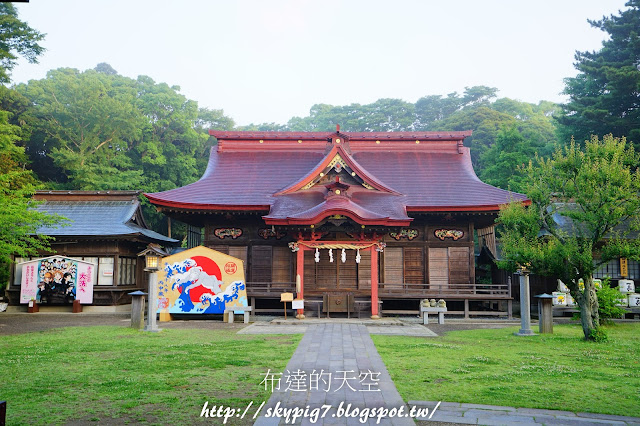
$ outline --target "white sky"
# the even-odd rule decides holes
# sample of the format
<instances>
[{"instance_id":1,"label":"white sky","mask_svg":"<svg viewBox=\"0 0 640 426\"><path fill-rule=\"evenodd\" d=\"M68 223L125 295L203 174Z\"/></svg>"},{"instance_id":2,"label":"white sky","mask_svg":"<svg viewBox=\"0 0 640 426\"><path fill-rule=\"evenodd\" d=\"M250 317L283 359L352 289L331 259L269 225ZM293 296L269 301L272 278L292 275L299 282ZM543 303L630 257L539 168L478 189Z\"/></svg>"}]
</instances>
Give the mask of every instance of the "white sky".
<instances>
[{"instance_id":1,"label":"white sky","mask_svg":"<svg viewBox=\"0 0 640 426\"><path fill-rule=\"evenodd\" d=\"M156 81L180 86L182 94L206 107L222 109L239 124L270 122L284 123L293 116L306 116L314 103L340 105L372 102L380 98L398 98L411 102L428 95L462 92L466 86L485 85L499 88L499 96L537 103L541 100L562 101L563 78L577 74L572 64L575 50L598 50L606 34L588 25L587 19L598 19L624 9L625 0L543 0L529 1L497 0L315 0L198 0L176 1L154 0L32 0L26 4L16 4L20 18L47 35L42 45L48 49L35 66L22 60L12 73L13 83L44 78L48 70L65 66L86 70L106 61L124 76L148 75Z\"/></svg>"}]
</instances>

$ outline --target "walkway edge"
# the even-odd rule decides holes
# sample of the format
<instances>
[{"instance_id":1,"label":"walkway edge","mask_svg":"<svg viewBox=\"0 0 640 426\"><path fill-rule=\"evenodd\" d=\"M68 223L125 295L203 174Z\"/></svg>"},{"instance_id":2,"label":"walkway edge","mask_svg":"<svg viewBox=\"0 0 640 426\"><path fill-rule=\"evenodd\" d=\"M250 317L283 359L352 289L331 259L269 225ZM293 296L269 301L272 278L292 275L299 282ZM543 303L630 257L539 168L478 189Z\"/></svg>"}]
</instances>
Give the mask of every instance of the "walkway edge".
<instances>
[{"instance_id":1,"label":"walkway edge","mask_svg":"<svg viewBox=\"0 0 640 426\"><path fill-rule=\"evenodd\" d=\"M640 417L633 417L625 416L541 409L523 408L466 403L442 402L430 421L444 421L452 423L485 425L490 424L514 424L519 423L532 424L556 424L589 425L599 424L606 425L640 425ZM409 401L408 406L433 407L438 401ZM418 418L415 420L430 420L426 418Z\"/></svg>"}]
</instances>

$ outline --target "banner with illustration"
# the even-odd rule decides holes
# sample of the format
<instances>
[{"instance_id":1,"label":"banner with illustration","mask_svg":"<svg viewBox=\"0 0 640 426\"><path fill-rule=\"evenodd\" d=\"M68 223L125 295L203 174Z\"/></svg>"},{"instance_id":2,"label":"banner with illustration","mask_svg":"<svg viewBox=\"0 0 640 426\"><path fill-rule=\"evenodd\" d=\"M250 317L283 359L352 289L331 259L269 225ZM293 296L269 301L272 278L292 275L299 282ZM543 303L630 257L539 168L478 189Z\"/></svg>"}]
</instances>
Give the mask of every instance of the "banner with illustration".
<instances>
[{"instance_id":1,"label":"banner with illustration","mask_svg":"<svg viewBox=\"0 0 640 426\"><path fill-rule=\"evenodd\" d=\"M40 304L71 304L75 300L79 300L83 304L91 304L93 300L93 283L95 278L96 264L66 257L52 256L22 263L22 275L20 299L20 303L25 304L32 300Z\"/></svg>"},{"instance_id":2,"label":"banner with illustration","mask_svg":"<svg viewBox=\"0 0 640 426\"><path fill-rule=\"evenodd\" d=\"M224 313L225 308L238 307L238 311L242 311L242 307L248 306L243 261L239 259L205 247L199 246L167 257L162 259L162 267L158 273L158 312L174 314L213 314Z\"/></svg>"}]
</instances>

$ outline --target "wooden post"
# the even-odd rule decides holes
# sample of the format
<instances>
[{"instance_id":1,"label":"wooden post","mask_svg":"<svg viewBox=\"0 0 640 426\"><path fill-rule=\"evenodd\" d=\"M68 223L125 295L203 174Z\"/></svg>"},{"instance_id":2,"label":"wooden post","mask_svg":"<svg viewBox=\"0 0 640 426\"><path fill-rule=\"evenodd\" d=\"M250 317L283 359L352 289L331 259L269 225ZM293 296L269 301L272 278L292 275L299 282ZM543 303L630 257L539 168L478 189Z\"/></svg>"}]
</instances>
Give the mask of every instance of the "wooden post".
<instances>
[{"instance_id":1,"label":"wooden post","mask_svg":"<svg viewBox=\"0 0 640 426\"><path fill-rule=\"evenodd\" d=\"M370 249L371 255L371 305L372 319L379 319L378 289L378 253L374 244Z\"/></svg>"},{"instance_id":2,"label":"wooden post","mask_svg":"<svg viewBox=\"0 0 640 426\"><path fill-rule=\"evenodd\" d=\"M304 299L304 248L301 246L296 254L297 264L297 270L296 268L297 277L299 277L300 287L298 294L296 295L298 299ZM298 309L296 318L300 319L304 319L305 317L304 313L304 309ZM299 280L296 278L296 282Z\"/></svg>"},{"instance_id":3,"label":"wooden post","mask_svg":"<svg viewBox=\"0 0 640 426\"><path fill-rule=\"evenodd\" d=\"M465 319L469 319L469 299L464 299L464 317Z\"/></svg>"},{"instance_id":4,"label":"wooden post","mask_svg":"<svg viewBox=\"0 0 640 426\"><path fill-rule=\"evenodd\" d=\"M7 405L6 401L0 401L0 425L4 426L6 423L6 405Z\"/></svg>"}]
</instances>

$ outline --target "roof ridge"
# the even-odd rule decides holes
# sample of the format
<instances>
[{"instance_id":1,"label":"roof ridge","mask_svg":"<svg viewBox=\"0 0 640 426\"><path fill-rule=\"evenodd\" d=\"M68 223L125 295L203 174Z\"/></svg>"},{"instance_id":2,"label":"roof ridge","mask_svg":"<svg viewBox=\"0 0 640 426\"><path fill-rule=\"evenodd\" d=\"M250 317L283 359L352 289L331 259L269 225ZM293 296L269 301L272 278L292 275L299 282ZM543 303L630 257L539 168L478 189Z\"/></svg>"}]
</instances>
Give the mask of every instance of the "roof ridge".
<instances>
[{"instance_id":1,"label":"roof ridge","mask_svg":"<svg viewBox=\"0 0 640 426\"><path fill-rule=\"evenodd\" d=\"M284 195L293 193L299 191L312 182L331 164L338 155L362 180L379 191L395 195L402 195L399 192L386 185L362 166L344 149L342 145L334 145L332 148L314 168L302 178L288 187L275 193L274 196Z\"/></svg>"}]
</instances>

